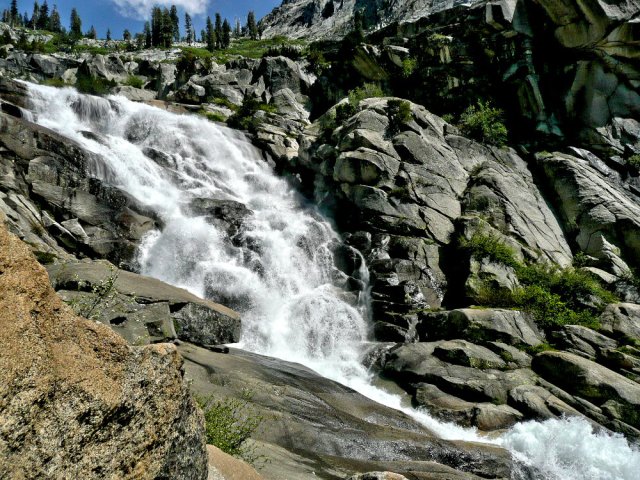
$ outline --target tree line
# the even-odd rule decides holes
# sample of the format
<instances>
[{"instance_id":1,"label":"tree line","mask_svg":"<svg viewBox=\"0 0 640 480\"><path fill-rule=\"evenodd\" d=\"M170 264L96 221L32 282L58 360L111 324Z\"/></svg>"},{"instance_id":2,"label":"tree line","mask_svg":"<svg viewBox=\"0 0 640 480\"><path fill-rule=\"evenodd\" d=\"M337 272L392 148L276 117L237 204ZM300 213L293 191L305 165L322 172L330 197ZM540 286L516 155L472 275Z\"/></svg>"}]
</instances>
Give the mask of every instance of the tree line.
<instances>
[{"instance_id":1,"label":"tree line","mask_svg":"<svg viewBox=\"0 0 640 480\"><path fill-rule=\"evenodd\" d=\"M186 12L184 18L184 35L181 35L180 19L176 5L172 5L170 8L155 6L151 9L150 21L145 22L143 31L134 35L126 28L121 38L134 48L168 48L177 42L184 41L190 45L198 40L191 16ZM12 26L28 28L35 30L45 30L65 36L72 41L84 38L98 39L96 30L92 25L84 34L82 30L82 21L76 9L72 8L68 31L63 25L56 5L50 10L47 0L40 5L37 0L34 3L31 15L26 12L20 13L17 0L11 0L10 7L2 12L2 21ZM227 19L216 13L213 21L209 15L206 20L206 28L201 30L199 39L211 51L228 48L232 38L248 37L253 40L259 39L262 32L256 20L255 13L250 11L243 27L238 19L233 28ZM111 30L107 29L106 41L112 40Z\"/></svg>"}]
</instances>

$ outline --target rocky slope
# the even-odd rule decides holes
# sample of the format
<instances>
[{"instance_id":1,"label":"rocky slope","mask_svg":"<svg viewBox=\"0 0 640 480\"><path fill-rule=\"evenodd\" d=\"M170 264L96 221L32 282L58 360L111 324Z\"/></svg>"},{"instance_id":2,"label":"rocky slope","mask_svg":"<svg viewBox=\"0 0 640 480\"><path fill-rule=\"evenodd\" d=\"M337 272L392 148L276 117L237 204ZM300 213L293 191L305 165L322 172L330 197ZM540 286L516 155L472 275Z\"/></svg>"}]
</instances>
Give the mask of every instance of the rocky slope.
<instances>
[{"instance_id":1,"label":"rocky slope","mask_svg":"<svg viewBox=\"0 0 640 480\"><path fill-rule=\"evenodd\" d=\"M63 303L50 286L45 269L38 264L26 245L0 225L0 299L2 334L0 405L0 469L2 478L152 478L205 479L207 471L203 418L184 381L183 362L174 345L162 344L141 348L130 347L125 340L106 327L78 317Z\"/></svg>"},{"instance_id":2,"label":"rocky slope","mask_svg":"<svg viewBox=\"0 0 640 480\"><path fill-rule=\"evenodd\" d=\"M353 66L359 79L391 85L405 58L417 58L425 68L429 108L397 98L365 99L344 115L345 102L320 113L311 111L318 92L345 94L333 69L316 79L306 64L283 57L232 60L223 66L196 61L188 73L161 59L158 52L76 58L10 52L0 63L3 75L38 80L85 77L117 81L114 92L180 112L204 110L227 118L249 98L273 107L252 113L252 136L270 162L335 218L345 240L335 247L336 283L347 290L362 290L361 256L369 267L375 340L367 363L386 380L393 380L410 395L414 405L426 406L436 417L496 432L523 420L578 416L635 441L640 437L640 351L640 294L633 273L640 259L638 172L627 162L639 147L635 29L637 5L628 1L610 8L601 2L561 5L548 1L450 5L426 19L387 26L358 47ZM279 464L264 476L303 476L320 469L329 479L373 468L405 472L419 468L454 478L507 477L513 468L501 450L439 441L413 423L299 367L236 352L225 358L211 352L210 345L238 339L239 316L221 305L229 298L198 299L182 291L123 270L115 283L114 310L95 317L135 344L177 339L196 392L209 393L240 396L245 384L255 385L257 409L275 417L257 442ZM143 234L163 224L122 191L94 177L102 161L65 138L31 123L24 85L5 79L0 82L0 207L11 230L22 238L48 267L54 285L65 300L82 301L111 271L104 258L135 271L135 250ZM461 136L459 130L429 110L464 100L487 85L520 100L509 114L543 136L516 149L490 147ZM531 287L531 269L546 263L597 280L610 294L600 297L600 290L576 291L570 300L573 311L590 312L590 321L571 315L551 327L546 317L558 319L552 308L539 315L526 304L503 303ZM200 203L195 206L232 236L242 228L246 205ZM324 2L287 2L277 14L278 20L311 4L322 12ZM537 55L556 41L564 47L557 63ZM173 160L151 149L144 153L170 172ZM387 429L370 424L370 410L398 427ZM144 90L123 85L130 74L144 78ZM422 8L422 2L389 2L390 8ZM327 20L309 27L324 36ZM575 128L559 142L559 126ZM309 419L310 407L322 421L320 428ZM449 457L452 450L465 459L462 465ZM579 60L579 68L564 67L570 58ZM508 89L496 80L507 74ZM344 443L344 427L354 434ZM178 53L162 52L177 61Z\"/></svg>"}]
</instances>

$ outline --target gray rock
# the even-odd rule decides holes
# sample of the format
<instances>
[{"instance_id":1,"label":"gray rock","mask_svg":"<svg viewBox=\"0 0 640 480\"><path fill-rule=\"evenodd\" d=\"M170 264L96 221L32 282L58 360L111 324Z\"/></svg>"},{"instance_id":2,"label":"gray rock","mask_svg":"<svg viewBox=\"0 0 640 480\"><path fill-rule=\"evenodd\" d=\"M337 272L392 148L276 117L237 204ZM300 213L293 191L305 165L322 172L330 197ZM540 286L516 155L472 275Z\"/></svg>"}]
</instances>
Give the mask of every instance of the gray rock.
<instances>
[{"instance_id":1,"label":"gray rock","mask_svg":"<svg viewBox=\"0 0 640 480\"><path fill-rule=\"evenodd\" d=\"M527 314L518 311L497 309L460 309L451 311L430 313L423 314L417 328L420 338L426 340L464 338L492 341L498 340L511 345L524 344L534 346L541 344L544 337Z\"/></svg>"},{"instance_id":2,"label":"gray rock","mask_svg":"<svg viewBox=\"0 0 640 480\"><path fill-rule=\"evenodd\" d=\"M640 420L638 413L640 406L640 384L637 383L594 362L566 352L543 352L535 357L532 364L533 369L545 379L557 385L569 393L583 398L600 407L609 406L607 416L620 420L636 428L640 427Z\"/></svg>"},{"instance_id":3,"label":"gray rock","mask_svg":"<svg viewBox=\"0 0 640 480\"><path fill-rule=\"evenodd\" d=\"M509 391L509 404L525 414L527 417L542 420L562 416L580 416L581 414L576 410L555 396L547 390L541 387L533 385L522 385L516 387Z\"/></svg>"},{"instance_id":4,"label":"gray rock","mask_svg":"<svg viewBox=\"0 0 640 480\"><path fill-rule=\"evenodd\" d=\"M612 304L606 307L600 318L601 324L601 331L618 338L625 338L640 339L640 305L634 304L621 303L619 304Z\"/></svg>"}]
</instances>

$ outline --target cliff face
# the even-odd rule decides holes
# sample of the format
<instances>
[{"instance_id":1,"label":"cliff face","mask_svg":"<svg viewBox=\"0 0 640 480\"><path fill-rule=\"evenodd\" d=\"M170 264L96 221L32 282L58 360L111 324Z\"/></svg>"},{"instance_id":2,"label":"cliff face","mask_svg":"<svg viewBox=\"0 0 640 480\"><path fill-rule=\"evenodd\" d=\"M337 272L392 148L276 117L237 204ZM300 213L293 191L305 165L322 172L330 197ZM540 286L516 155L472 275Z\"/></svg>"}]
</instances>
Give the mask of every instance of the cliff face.
<instances>
[{"instance_id":1,"label":"cliff face","mask_svg":"<svg viewBox=\"0 0 640 480\"><path fill-rule=\"evenodd\" d=\"M0 226L0 336L3 346L0 359L0 478L33 478L204 479L207 475L207 459L202 415L196 407L184 381L181 358L173 345L163 344L135 348L107 327L78 317L62 302L51 287L45 270L37 262L26 245Z\"/></svg>"}]
</instances>

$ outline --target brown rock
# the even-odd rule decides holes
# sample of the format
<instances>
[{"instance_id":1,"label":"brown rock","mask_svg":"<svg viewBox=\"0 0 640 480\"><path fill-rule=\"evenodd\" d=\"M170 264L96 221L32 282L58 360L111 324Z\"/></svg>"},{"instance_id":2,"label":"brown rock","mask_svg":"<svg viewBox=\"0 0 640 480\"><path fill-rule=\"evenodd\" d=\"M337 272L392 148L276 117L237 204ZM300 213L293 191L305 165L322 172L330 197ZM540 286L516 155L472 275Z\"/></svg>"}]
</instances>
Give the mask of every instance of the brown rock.
<instances>
[{"instance_id":1,"label":"brown rock","mask_svg":"<svg viewBox=\"0 0 640 480\"><path fill-rule=\"evenodd\" d=\"M0 339L3 346L0 356L0 470L5 478L33 479L37 478L204 479L207 471L203 419L183 380L182 359L173 345L161 344L140 348L129 347L123 339L106 327L75 316L50 287L46 272L29 252L27 247L0 225Z\"/></svg>"},{"instance_id":2,"label":"brown rock","mask_svg":"<svg viewBox=\"0 0 640 480\"><path fill-rule=\"evenodd\" d=\"M263 480L263 477L252 467L248 464L222 451L218 448L212 445L207 445L208 460L209 468L209 475L208 480Z\"/></svg>"}]
</instances>

